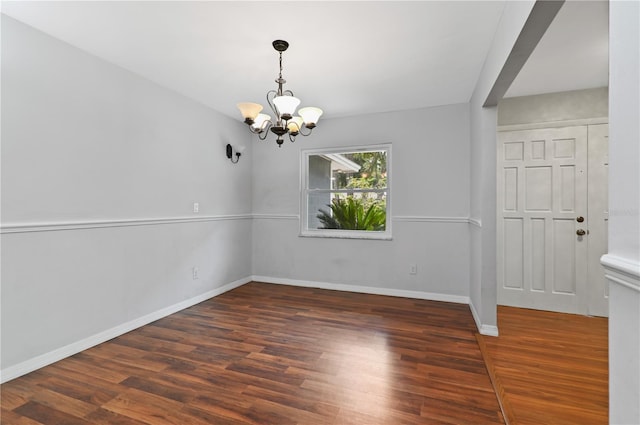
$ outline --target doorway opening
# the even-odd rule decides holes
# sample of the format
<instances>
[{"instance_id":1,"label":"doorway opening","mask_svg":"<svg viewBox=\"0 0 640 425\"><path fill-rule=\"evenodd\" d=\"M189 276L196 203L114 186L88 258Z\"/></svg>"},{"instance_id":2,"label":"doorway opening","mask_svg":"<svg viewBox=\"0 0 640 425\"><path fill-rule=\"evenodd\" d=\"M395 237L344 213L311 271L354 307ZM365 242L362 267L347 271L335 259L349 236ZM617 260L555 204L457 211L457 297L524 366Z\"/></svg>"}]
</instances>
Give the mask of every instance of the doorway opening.
<instances>
[{"instance_id":1,"label":"doorway opening","mask_svg":"<svg viewBox=\"0 0 640 425\"><path fill-rule=\"evenodd\" d=\"M607 219L608 132L607 115L608 89L602 88L504 99L498 106L497 235L497 256L498 304L502 305L585 315L608 316L608 295L604 271L599 260L607 251Z\"/></svg>"}]
</instances>

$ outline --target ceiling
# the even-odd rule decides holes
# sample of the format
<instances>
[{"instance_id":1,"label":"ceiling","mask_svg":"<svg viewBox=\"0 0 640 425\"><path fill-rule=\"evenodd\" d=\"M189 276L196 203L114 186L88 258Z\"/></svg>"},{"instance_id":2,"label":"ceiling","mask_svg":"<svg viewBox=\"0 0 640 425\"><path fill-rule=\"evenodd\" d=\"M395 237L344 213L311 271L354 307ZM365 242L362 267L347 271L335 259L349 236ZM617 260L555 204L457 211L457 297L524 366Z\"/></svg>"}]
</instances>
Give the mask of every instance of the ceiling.
<instances>
[{"instance_id":1,"label":"ceiling","mask_svg":"<svg viewBox=\"0 0 640 425\"><path fill-rule=\"evenodd\" d=\"M505 97L510 97L608 86L608 1L568 0L563 6L507 92Z\"/></svg>"},{"instance_id":2,"label":"ceiling","mask_svg":"<svg viewBox=\"0 0 640 425\"><path fill-rule=\"evenodd\" d=\"M280 2L217 1L199 2L177 1L143 1L61 2L2 1L2 13L21 21L79 48L196 100L234 118L240 118L235 105L240 101L264 102L265 92L274 88L278 70L278 55L270 43L276 39L285 39L291 43L283 58L285 85L303 100L301 106L318 106L325 110L325 117L337 117L467 102L471 95L505 5L502 1L302 1ZM513 96L603 86L607 85L607 2L570 1L565 4L549 30L507 94Z\"/></svg>"}]
</instances>

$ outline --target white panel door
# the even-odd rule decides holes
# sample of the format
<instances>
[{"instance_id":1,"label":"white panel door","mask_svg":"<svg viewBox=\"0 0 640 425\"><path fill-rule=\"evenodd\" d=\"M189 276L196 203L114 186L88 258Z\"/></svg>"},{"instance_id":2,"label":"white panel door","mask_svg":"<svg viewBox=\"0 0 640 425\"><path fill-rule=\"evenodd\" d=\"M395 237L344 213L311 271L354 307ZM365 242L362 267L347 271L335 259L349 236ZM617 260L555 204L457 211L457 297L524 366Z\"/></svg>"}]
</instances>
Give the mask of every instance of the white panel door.
<instances>
[{"instance_id":1,"label":"white panel door","mask_svg":"<svg viewBox=\"0 0 640 425\"><path fill-rule=\"evenodd\" d=\"M562 312L587 314L588 293L587 288L587 264L588 258L587 233L587 126L568 127L502 132L498 133L498 266L497 270L498 286L498 304Z\"/></svg>"}]
</instances>

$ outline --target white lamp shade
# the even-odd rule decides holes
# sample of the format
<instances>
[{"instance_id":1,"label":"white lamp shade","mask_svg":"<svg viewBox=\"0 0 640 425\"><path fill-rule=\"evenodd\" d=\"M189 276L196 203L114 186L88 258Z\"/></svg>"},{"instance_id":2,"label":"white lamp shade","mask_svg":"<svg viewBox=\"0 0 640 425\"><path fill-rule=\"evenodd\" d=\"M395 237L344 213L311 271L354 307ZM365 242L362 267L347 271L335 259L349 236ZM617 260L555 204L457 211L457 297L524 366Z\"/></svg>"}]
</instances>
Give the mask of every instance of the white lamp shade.
<instances>
[{"instance_id":1,"label":"white lamp shade","mask_svg":"<svg viewBox=\"0 0 640 425\"><path fill-rule=\"evenodd\" d=\"M302 118L305 124L316 124L323 112L321 109L314 107L304 107L306 108L301 108L298 112Z\"/></svg>"},{"instance_id":2,"label":"white lamp shade","mask_svg":"<svg viewBox=\"0 0 640 425\"><path fill-rule=\"evenodd\" d=\"M271 117L267 114L258 114L255 118L252 126L257 129L258 129L262 128L265 122L271 119Z\"/></svg>"},{"instance_id":3,"label":"white lamp shade","mask_svg":"<svg viewBox=\"0 0 640 425\"><path fill-rule=\"evenodd\" d=\"M281 116L286 115L292 116L295 112L296 108L297 108L301 101L297 98L292 96L278 96L274 98L273 102Z\"/></svg>"},{"instance_id":4,"label":"white lamp shade","mask_svg":"<svg viewBox=\"0 0 640 425\"><path fill-rule=\"evenodd\" d=\"M248 118L254 120L264 107L262 105L255 103L245 102L243 103L238 103L237 106L241 113L244 119Z\"/></svg>"},{"instance_id":5,"label":"white lamp shade","mask_svg":"<svg viewBox=\"0 0 640 425\"><path fill-rule=\"evenodd\" d=\"M303 125L303 120L302 118L298 116L293 116L292 119L288 121L287 128L288 128L290 132L295 133L300 132L301 129Z\"/></svg>"}]
</instances>

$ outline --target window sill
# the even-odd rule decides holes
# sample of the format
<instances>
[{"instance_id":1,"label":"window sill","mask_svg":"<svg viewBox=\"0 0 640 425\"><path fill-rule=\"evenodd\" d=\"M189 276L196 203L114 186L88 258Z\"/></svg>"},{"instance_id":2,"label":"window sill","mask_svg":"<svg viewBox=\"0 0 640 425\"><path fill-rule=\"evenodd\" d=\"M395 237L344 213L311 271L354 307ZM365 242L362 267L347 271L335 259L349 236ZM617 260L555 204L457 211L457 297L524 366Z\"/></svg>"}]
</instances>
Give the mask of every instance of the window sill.
<instances>
[{"instance_id":1,"label":"window sill","mask_svg":"<svg viewBox=\"0 0 640 425\"><path fill-rule=\"evenodd\" d=\"M392 240L391 234L387 232L357 231L339 230L332 231L330 230L320 230L316 231L312 230L307 230L305 231L301 231L299 235L300 237L319 238L351 239L370 240L384 240L388 241Z\"/></svg>"}]
</instances>

